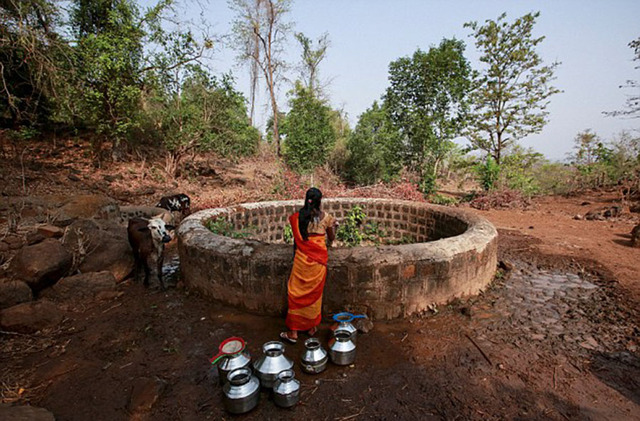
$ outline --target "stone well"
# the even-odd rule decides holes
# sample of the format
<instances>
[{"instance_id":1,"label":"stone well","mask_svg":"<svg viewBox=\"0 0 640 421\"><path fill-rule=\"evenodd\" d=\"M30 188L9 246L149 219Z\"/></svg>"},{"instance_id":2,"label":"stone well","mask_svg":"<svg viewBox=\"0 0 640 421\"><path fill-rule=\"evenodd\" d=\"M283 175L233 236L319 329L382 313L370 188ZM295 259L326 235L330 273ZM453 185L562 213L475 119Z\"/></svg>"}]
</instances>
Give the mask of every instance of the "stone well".
<instances>
[{"instance_id":1,"label":"stone well","mask_svg":"<svg viewBox=\"0 0 640 421\"><path fill-rule=\"evenodd\" d=\"M477 294L492 280L496 268L497 250L497 232L493 225L483 218L461 210L424 203L382 199L341 198L323 200L323 209L340 219L355 205L359 205L367 215L367 221L377 222L392 238L410 237L415 243L409 244L329 249L328 275L323 302L323 313L342 311L363 312L376 319L392 319L425 311L432 303L443 304L455 298ZM293 259L292 245L283 244L283 229L289 218L303 204L297 200L245 204L231 207L205 210L192 214L182 222L178 230L181 273L186 285L222 302L254 312L269 314L281 314L286 311L287 282ZM238 229L250 226L254 233L252 239L237 239L214 234L203 225L207 220L224 217Z\"/></svg>"}]
</instances>

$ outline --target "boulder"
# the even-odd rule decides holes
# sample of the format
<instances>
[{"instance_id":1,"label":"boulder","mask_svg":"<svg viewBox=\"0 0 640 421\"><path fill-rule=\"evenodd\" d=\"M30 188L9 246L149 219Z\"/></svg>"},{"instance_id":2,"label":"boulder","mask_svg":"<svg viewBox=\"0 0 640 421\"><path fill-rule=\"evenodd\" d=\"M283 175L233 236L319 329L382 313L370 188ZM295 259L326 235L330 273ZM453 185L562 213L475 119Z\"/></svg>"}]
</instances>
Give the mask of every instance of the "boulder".
<instances>
[{"instance_id":1,"label":"boulder","mask_svg":"<svg viewBox=\"0 0 640 421\"><path fill-rule=\"evenodd\" d=\"M44 236L46 238L59 238L63 236L64 232L65 231L61 228L53 225L44 224L46 225L42 225L37 228L37 232Z\"/></svg>"},{"instance_id":2,"label":"boulder","mask_svg":"<svg viewBox=\"0 0 640 421\"><path fill-rule=\"evenodd\" d=\"M638 224L632 229L631 234L631 243L632 247L636 247L640 248L640 224Z\"/></svg>"},{"instance_id":3,"label":"boulder","mask_svg":"<svg viewBox=\"0 0 640 421\"><path fill-rule=\"evenodd\" d=\"M116 287L116 280L113 274L108 271L84 273L62 279L50 288L42 291L41 296L55 301L62 301L80 299L91 299L96 297L105 291L113 291Z\"/></svg>"},{"instance_id":4,"label":"boulder","mask_svg":"<svg viewBox=\"0 0 640 421\"><path fill-rule=\"evenodd\" d=\"M14 306L21 303L28 302L33 300L33 294L31 289L25 282L12 280L0 281L0 310Z\"/></svg>"},{"instance_id":5,"label":"boulder","mask_svg":"<svg viewBox=\"0 0 640 421\"><path fill-rule=\"evenodd\" d=\"M23 237L15 234L9 234L2 240L8 245L9 249L14 250L20 249L25 243L25 241Z\"/></svg>"},{"instance_id":6,"label":"boulder","mask_svg":"<svg viewBox=\"0 0 640 421\"><path fill-rule=\"evenodd\" d=\"M64 227L69 225L75 220L81 218L112 219L117 219L120 215L119 207L116 201L105 196L95 195L80 195L74 197L57 210L53 211L53 219L55 225Z\"/></svg>"},{"instance_id":7,"label":"boulder","mask_svg":"<svg viewBox=\"0 0 640 421\"><path fill-rule=\"evenodd\" d=\"M589 220L605 220L609 218L619 217L622 213L622 207L617 205L613 205L615 206L604 207L591 210L585 214L584 219Z\"/></svg>"},{"instance_id":8,"label":"boulder","mask_svg":"<svg viewBox=\"0 0 640 421\"><path fill-rule=\"evenodd\" d=\"M52 327L62 322L63 318L63 312L54 304L47 300L40 300L21 304L0 311L0 327L6 331L30 334L46 328Z\"/></svg>"},{"instance_id":9,"label":"boulder","mask_svg":"<svg viewBox=\"0 0 640 421\"><path fill-rule=\"evenodd\" d=\"M46 409L28 405L22 406L14 406L7 404L0 404L0 419L8 421L55 421L54 415Z\"/></svg>"},{"instance_id":10,"label":"boulder","mask_svg":"<svg viewBox=\"0 0 640 421\"><path fill-rule=\"evenodd\" d=\"M125 228L112 221L96 221L84 219L80 219L71 224L66 230L63 243L67 250L76 257L79 271L83 273L102 271L106 270L112 273L118 283L124 280L133 270L135 263L132 250L129 244Z\"/></svg>"},{"instance_id":11,"label":"boulder","mask_svg":"<svg viewBox=\"0 0 640 421\"><path fill-rule=\"evenodd\" d=\"M25 281L33 290L37 292L46 287L52 285L56 282L70 270L72 265L72 255L63 247L61 243L54 239L47 239L37 244L24 247L16 254L9 267L10 272L18 279Z\"/></svg>"}]
</instances>

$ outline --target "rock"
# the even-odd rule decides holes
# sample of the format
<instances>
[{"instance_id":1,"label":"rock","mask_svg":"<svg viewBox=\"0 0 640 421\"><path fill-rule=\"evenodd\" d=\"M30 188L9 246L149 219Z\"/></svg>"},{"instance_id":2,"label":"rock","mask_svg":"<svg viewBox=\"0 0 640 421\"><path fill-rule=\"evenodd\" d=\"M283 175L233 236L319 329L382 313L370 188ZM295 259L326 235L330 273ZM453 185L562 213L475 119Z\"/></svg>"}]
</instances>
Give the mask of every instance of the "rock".
<instances>
[{"instance_id":1,"label":"rock","mask_svg":"<svg viewBox=\"0 0 640 421\"><path fill-rule=\"evenodd\" d=\"M36 292L55 283L71 269L72 263L72 256L56 239L46 239L40 243L22 248L15 256L10 265L9 270L18 279L23 280Z\"/></svg>"},{"instance_id":2,"label":"rock","mask_svg":"<svg viewBox=\"0 0 640 421\"><path fill-rule=\"evenodd\" d=\"M135 261L128 240L125 228L112 221L98 221L83 219L76 221L67 228L63 241L64 246L75 256L78 263L78 268L82 273L95 272L107 270L113 274L117 282L124 280L133 270Z\"/></svg>"},{"instance_id":3,"label":"rock","mask_svg":"<svg viewBox=\"0 0 640 421\"><path fill-rule=\"evenodd\" d=\"M97 298L103 291L113 291L116 287L116 280L113 274L108 271L84 273L61 279L52 287L42 291L41 296L56 301L63 301L77 299Z\"/></svg>"},{"instance_id":4,"label":"rock","mask_svg":"<svg viewBox=\"0 0 640 421\"><path fill-rule=\"evenodd\" d=\"M30 231L26 236L26 244L29 245L33 245L38 243L44 240L47 237L45 237L37 231Z\"/></svg>"},{"instance_id":5,"label":"rock","mask_svg":"<svg viewBox=\"0 0 640 421\"><path fill-rule=\"evenodd\" d=\"M498 268L505 271L511 271L514 269L514 265L510 262L505 260L501 260L498 264Z\"/></svg>"},{"instance_id":6,"label":"rock","mask_svg":"<svg viewBox=\"0 0 640 421\"><path fill-rule=\"evenodd\" d=\"M356 328L359 332L364 334L368 333L372 330L374 326L372 321L368 318L358 318L360 319L355 319L353 323Z\"/></svg>"},{"instance_id":7,"label":"rock","mask_svg":"<svg viewBox=\"0 0 640 421\"><path fill-rule=\"evenodd\" d=\"M119 207L116 201L105 196L95 195L80 195L74 197L58 209L54 211L53 217L55 225L64 227L70 225L74 220L82 218L88 219L92 218L99 219L117 219L120 215Z\"/></svg>"},{"instance_id":8,"label":"rock","mask_svg":"<svg viewBox=\"0 0 640 421\"><path fill-rule=\"evenodd\" d=\"M0 310L14 306L21 303L28 302L33 300L33 294L31 289L25 282L19 281L6 280L5 282L0 281Z\"/></svg>"},{"instance_id":9,"label":"rock","mask_svg":"<svg viewBox=\"0 0 640 421\"><path fill-rule=\"evenodd\" d=\"M133 270L135 262L132 249L127 239L124 239L114 235L104 235L96 247L90 251L84 258L78 268L81 273L104 271L109 271L115 278L116 282L120 282L130 275Z\"/></svg>"},{"instance_id":10,"label":"rock","mask_svg":"<svg viewBox=\"0 0 640 421\"><path fill-rule=\"evenodd\" d=\"M0 404L0 419L7 421L55 421L54 415L46 409L27 405L23 406L13 406L6 404Z\"/></svg>"},{"instance_id":11,"label":"rock","mask_svg":"<svg viewBox=\"0 0 640 421\"><path fill-rule=\"evenodd\" d=\"M20 249L25 244L24 237L13 234L10 234L5 237L3 241L8 245L9 249L14 250Z\"/></svg>"},{"instance_id":12,"label":"rock","mask_svg":"<svg viewBox=\"0 0 640 421\"><path fill-rule=\"evenodd\" d=\"M42 235L47 238L60 238L64 235L64 231L63 229L53 225L47 225L42 225L37 228L38 233Z\"/></svg>"},{"instance_id":13,"label":"rock","mask_svg":"<svg viewBox=\"0 0 640 421\"><path fill-rule=\"evenodd\" d=\"M135 380L133 386L129 401L128 408L132 413L150 411L153 406L164 392L166 388L166 383L158 379L151 379L142 377Z\"/></svg>"},{"instance_id":14,"label":"rock","mask_svg":"<svg viewBox=\"0 0 640 421\"><path fill-rule=\"evenodd\" d=\"M640 224L638 224L632 229L631 234L631 243L632 247L636 247L640 248Z\"/></svg>"},{"instance_id":15,"label":"rock","mask_svg":"<svg viewBox=\"0 0 640 421\"><path fill-rule=\"evenodd\" d=\"M585 218L582 215L578 214L574 216L573 219L576 220L582 220Z\"/></svg>"},{"instance_id":16,"label":"rock","mask_svg":"<svg viewBox=\"0 0 640 421\"><path fill-rule=\"evenodd\" d=\"M620 216L622 212L622 207L615 204L614 206L598 208L597 209L593 209L586 213L584 219L589 220L604 220L606 219Z\"/></svg>"},{"instance_id":17,"label":"rock","mask_svg":"<svg viewBox=\"0 0 640 421\"><path fill-rule=\"evenodd\" d=\"M52 327L62 322L63 318L63 312L54 304L47 300L40 300L27 303L23 303L0 311L0 326L4 330L14 332L30 334L49 327Z\"/></svg>"},{"instance_id":18,"label":"rock","mask_svg":"<svg viewBox=\"0 0 640 421\"><path fill-rule=\"evenodd\" d=\"M69 180L76 182L80 181L80 178L74 174L69 174L68 177Z\"/></svg>"}]
</instances>

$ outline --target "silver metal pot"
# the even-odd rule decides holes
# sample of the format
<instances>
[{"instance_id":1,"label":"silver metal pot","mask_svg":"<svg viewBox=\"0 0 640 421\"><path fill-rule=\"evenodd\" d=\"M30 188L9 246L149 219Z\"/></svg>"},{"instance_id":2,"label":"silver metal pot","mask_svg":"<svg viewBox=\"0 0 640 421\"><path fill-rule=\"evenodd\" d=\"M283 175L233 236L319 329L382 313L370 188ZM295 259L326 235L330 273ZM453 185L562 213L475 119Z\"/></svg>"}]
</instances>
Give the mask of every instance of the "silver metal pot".
<instances>
[{"instance_id":1,"label":"silver metal pot","mask_svg":"<svg viewBox=\"0 0 640 421\"><path fill-rule=\"evenodd\" d=\"M326 369L327 363L329 358L327 352L322 347L318 338L310 338L305 341L305 350L301 358L301 365L304 372L311 374L315 374L320 373Z\"/></svg>"},{"instance_id":2,"label":"silver metal pot","mask_svg":"<svg viewBox=\"0 0 640 421\"><path fill-rule=\"evenodd\" d=\"M356 345L352 340L351 333L346 330L341 330L339 329L334 332L334 337L329 342L329 354L332 362L337 365L347 365L351 364L355 361L356 351Z\"/></svg>"},{"instance_id":3,"label":"silver metal pot","mask_svg":"<svg viewBox=\"0 0 640 421\"><path fill-rule=\"evenodd\" d=\"M293 370L284 370L278 374L273 386L273 398L275 403L279 406L285 408L291 407L298 403L300 396L300 382L295 379L295 375Z\"/></svg>"},{"instance_id":4,"label":"silver metal pot","mask_svg":"<svg viewBox=\"0 0 640 421\"><path fill-rule=\"evenodd\" d=\"M258 403L260 395L260 384L258 378L253 376L249 368L239 368L228 373L228 383L224 384L223 388L224 400L223 398L225 409L229 412L235 414L240 414L248 412L254 408Z\"/></svg>"},{"instance_id":5,"label":"silver metal pot","mask_svg":"<svg viewBox=\"0 0 640 421\"><path fill-rule=\"evenodd\" d=\"M336 331L340 330L344 330L348 331L351 335L351 340L355 343L353 344L357 344L357 328L349 321L342 321L338 322L337 327L333 330L334 336Z\"/></svg>"},{"instance_id":6,"label":"silver metal pot","mask_svg":"<svg viewBox=\"0 0 640 421\"><path fill-rule=\"evenodd\" d=\"M288 358L283 354L285 347L283 343L276 341L268 342L263 345L263 353L265 354L253 363L254 371L259 380L262 387L271 389L278 375L281 371L293 369L293 361Z\"/></svg>"},{"instance_id":7,"label":"silver metal pot","mask_svg":"<svg viewBox=\"0 0 640 421\"><path fill-rule=\"evenodd\" d=\"M232 371L239 368L250 368L251 359L250 354L246 351L240 353L223 357L217 364L217 366L219 377L219 381L221 385L224 385L227 381L228 374Z\"/></svg>"}]
</instances>

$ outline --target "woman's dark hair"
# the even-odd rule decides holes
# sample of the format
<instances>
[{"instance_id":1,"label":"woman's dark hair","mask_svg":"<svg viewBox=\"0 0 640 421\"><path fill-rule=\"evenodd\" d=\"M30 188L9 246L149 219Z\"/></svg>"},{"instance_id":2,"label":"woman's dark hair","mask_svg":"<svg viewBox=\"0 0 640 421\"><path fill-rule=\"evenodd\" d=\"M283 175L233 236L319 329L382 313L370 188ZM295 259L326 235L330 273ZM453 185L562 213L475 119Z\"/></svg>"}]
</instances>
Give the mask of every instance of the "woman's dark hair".
<instances>
[{"instance_id":1,"label":"woman's dark hair","mask_svg":"<svg viewBox=\"0 0 640 421\"><path fill-rule=\"evenodd\" d=\"M304 240L308 240L308 226L312 218L319 216L322 196L322 193L319 189L312 187L306 193L304 206L299 211L299 216L298 225L300 233Z\"/></svg>"}]
</instances>

